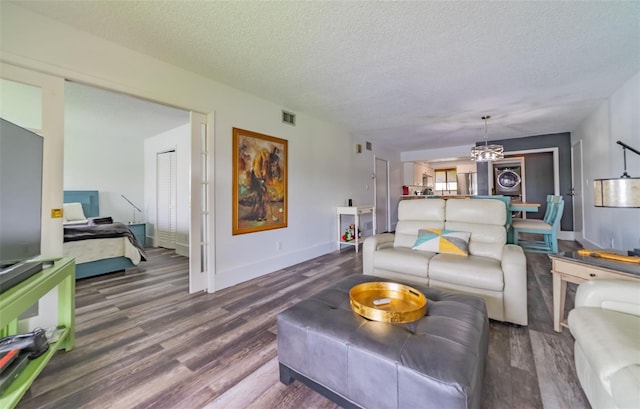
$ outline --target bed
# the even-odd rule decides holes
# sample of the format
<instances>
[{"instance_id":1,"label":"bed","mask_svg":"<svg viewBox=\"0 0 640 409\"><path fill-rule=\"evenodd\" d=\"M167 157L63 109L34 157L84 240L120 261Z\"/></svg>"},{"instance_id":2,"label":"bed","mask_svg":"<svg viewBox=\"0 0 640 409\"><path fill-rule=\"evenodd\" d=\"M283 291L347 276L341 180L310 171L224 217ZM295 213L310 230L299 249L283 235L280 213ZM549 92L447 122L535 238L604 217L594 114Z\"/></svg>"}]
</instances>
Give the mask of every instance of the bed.
<instances>
[{"instance_id":1,"label":"bed","mask_svg":"<svg viewBox=\"0 0 640 409\"><path fill-rule=\"evenodd\" d=\"M113 223L110 217L100 216L99 205L99 191L92 190L90 191L64 191L65 214L63 256L68 257L74 257L76 261L76 279L85 278L109 273L134 267L147 259L144 251L129 228L121 223Z\"/></svg>"}]
</instances>

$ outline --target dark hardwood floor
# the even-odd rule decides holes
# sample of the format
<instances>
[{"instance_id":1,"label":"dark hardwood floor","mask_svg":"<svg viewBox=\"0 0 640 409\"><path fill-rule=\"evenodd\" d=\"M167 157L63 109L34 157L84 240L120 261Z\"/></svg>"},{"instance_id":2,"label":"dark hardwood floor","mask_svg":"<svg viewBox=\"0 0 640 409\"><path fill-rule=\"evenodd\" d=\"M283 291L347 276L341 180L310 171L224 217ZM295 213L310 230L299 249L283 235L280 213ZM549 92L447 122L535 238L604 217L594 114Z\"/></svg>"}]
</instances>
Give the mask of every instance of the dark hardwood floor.
<instances>
[{"instance_id":1,"label":"dark hardwood floor","mask_svg":"<svg viewBox=\"0 0 640 409\"><path fill-rule=\"evenodd\" d=\"M57 353L20 403L19 408L298 408L337 408L334 404L298 382L287 387L279 382L277 359L275 317L281 311L342 277L362 271L361 256L350 249L332 253L212 294L188 294L188 260L163 249L149 249L149 261L127 272L77 281L77 322L76 345L72 351ZM483 408L589 408L576 377L573 361L573 340L567 328L561 333L553 332L550 262L546 255L528 254L529 327L517 328L495 322L491 323L489 353L483 393ZM568 285L567 310L572 308L576 286ZM561 251L578 248L575 242L561 242Z\"/></svg>"}]
</instances>

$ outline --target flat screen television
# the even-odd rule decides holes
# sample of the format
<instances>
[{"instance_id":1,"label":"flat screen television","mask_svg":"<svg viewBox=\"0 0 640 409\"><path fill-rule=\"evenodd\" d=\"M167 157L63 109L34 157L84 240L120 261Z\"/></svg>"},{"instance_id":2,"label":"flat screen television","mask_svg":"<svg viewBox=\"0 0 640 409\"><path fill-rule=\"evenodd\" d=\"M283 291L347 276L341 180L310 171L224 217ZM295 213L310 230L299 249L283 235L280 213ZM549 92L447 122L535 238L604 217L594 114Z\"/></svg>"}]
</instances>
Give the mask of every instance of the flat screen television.
<instances>
[{"instance_id":1,"label":"flat screen television","mask_svg":"<svg viewBox=\"0 0 640 409\"><path fill-rule=\"evenodd\" d=\"M43 140L41 136L4 119L0 118L0 293L41 270L43 263L31 260L41 255L41 219L43 152Z\"/></svg>"}]
</instances>

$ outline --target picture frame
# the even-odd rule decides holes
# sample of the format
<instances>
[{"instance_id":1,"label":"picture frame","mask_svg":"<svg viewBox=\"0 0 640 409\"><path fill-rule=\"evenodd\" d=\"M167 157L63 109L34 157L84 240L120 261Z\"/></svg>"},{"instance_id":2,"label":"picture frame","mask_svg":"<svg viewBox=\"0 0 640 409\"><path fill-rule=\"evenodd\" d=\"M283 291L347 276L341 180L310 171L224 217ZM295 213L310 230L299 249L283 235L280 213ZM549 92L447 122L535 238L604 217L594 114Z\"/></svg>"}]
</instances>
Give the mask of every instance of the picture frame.
<instances>
[{"instance_id":1,"label":"picture frame","mask_svg":"<svg viewBox=\"0 0 640 409\"><path fill-rule=\"evenodd\" d=\"M232 154L233 158L232 187L232 234L237 235L287 227L288 219L287 161L288 155L288 142L287 140L233 127L233 135Z\"/></svg>"}]
</instances>

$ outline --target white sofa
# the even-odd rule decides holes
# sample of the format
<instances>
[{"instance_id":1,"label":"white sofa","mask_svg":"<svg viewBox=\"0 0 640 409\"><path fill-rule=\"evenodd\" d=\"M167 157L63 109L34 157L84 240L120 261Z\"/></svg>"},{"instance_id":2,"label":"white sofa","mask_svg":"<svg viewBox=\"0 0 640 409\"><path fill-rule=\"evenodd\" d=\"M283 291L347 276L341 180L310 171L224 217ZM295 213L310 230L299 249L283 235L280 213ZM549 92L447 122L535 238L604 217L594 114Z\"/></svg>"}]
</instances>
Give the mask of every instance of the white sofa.
<instances>
[{"instance_id":1,"label":"white sofa","mask_svg":"<svg viewBox=\"0 0 640 409\"><path fill-rule=\"evenodd\" d=\"M489 318L521 325L527 325L527 276L525 255L520 246L506 244L506 206L503 201L491 199L418 199L400 201L398 208L398 221L395 234L385 233L369 237L363 242L363 274L380 276L406 283L415 283L480 296L486 301ZM412 250L421 229L444 229L471 233L467 256Z\"/></svg>"},{"instance_id":2,"label":"white sofa","mask_svg":"<svg viewBox=\"0 0 640 409\"><path fill-rule=\"evenodd\" d=\"M640 281L606 280L593 280L581 284L578 288L575 300L575 308L569 313L568 324L571 332L575 339L574 356L577 375L581 385L593 409L604 408L640 408Z\"/></svg>"}]
</instances>

